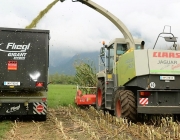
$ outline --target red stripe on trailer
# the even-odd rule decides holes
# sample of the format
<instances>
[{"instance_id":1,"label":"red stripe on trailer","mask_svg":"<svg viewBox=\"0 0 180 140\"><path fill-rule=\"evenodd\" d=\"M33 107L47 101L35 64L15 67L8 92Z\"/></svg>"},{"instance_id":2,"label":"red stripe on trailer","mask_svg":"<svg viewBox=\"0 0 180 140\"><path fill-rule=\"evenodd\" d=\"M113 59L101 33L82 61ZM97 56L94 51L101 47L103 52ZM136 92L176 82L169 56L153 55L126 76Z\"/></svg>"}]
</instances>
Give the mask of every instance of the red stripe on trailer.
<instances>
[{"instance_id":1,"label":"red stripe on trailer","mask_svg":"<svg viewBox=\"0 0 180 140\"><path fill-rule=\"evenodd\" d=\"M143 105L144 106L148 104L148 98L139 98L139 104Z\"/></svg>"}]
</instances>

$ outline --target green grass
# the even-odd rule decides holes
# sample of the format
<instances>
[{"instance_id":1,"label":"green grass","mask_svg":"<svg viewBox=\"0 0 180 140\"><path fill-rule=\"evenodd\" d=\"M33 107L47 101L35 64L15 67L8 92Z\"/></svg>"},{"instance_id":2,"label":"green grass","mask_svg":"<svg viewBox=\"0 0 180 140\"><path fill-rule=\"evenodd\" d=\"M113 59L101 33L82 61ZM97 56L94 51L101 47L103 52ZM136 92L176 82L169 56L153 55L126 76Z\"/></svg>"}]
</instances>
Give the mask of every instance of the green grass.
<instances>
[{"instance_id":1,"label":"green grass","mask_svg":"<svg viewBox=\"0 0 180 140\"><path fill-rule=\"evenodd\" d=\"M74 85L56 85L50 84L48 87L49 91L48 89L48 106L51 108L56 108L58 106L68 106L69 104L74 105L74 100L76 93L76 86Z\"/></svg>"},{"instance_id":2,"label":"green grass","mask_svg":"<svg viewBox=\"0 0 180 140\"><path fill-rule=\"evenodd\" d=\"M0 122L0 139L3 139L4 137L8 130L9 131L10 130L12 125L11 121L2 121L4 122Z\"/></svg>"}]
</instances>

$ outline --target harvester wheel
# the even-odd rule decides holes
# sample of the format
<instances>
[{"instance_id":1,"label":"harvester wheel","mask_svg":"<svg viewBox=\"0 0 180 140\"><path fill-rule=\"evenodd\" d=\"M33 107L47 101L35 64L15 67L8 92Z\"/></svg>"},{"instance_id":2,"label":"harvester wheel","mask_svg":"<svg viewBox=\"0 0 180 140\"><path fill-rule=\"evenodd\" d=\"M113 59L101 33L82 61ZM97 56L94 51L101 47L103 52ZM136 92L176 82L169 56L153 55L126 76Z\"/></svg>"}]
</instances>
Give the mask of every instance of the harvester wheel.
<instances>
[{"instance_id":1,"label":"harvester wheel","mask_svg":"<svg viewBox=\"0 0 180 140\"><path fill-rule=\"evenodd\" d=\"M105 106L105 84L104 80L99 80L98 82L96 96L96 109L99 110L103 110Z\"/></svg>"},{"instance_id":2,"label":"harvester wheel","mask_svg":"<svg viewBox=\"0 0 180 140\"><path fill-rule=\"evenodd\" d=\"M117 90L114 98L115 115L116 117L120 117L130 119L128 120L136 121L137 110L136 106L136 102L135 97L132 91L128 90Z\"/></svg>"}]
</instances>

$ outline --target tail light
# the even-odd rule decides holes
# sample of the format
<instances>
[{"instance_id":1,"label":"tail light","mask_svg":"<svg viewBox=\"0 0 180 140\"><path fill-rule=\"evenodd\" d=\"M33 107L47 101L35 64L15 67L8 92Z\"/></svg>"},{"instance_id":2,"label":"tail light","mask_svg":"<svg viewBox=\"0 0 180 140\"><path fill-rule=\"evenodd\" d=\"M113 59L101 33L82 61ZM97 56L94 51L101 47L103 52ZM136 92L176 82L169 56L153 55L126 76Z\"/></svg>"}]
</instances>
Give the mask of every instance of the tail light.
<instances>
[{"instance_id":1,"label":"tail light","mask_svg":"<svg viewBox=\"0 0 180 140\"><path fill-rule=\"evenodd\" d=\"M44 103L47 99L48 98L42 98L42 100Z\"/></svg>"},{"instance_id":2,"label":"tail light","mask_svg":"<svg viewBox=\"0 0 180 140\"><path fill-rule=\"evenodd\" d=\"M44 85L44 83L42 82L36 82L36 87L43 87Z\"/></svg>"},{"instance_id":3,"label":"tail light","mask_svg":"<svg viewBox=\"0 0 180 140\"><path fill-rule=\"evenodd\" d=\"M148 91L140 91L140 96L150 96L150 92Z\"/></svg>"}]
</instances>

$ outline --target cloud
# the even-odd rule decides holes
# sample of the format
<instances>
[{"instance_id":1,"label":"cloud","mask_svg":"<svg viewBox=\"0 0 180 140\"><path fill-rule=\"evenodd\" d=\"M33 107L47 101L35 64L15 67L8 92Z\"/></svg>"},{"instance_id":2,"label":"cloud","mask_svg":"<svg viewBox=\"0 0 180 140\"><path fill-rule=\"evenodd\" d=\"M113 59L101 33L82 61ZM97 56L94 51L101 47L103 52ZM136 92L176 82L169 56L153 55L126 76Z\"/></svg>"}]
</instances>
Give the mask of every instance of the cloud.
<instances>
[{"instance_id":1,"label":"cloud","mask_svg":"<svg viewBox=\"0 0 180 140\"><path fill-rule=\"evenodd\" d=\"M62 3L58 2L45 16L38 24L36 28L41 29L45 29L50 30L51 37L50 44L50 51L55 51L64 56L70 56L79 52L88 51L98 51L102 45L101 44L102 41L105 40L107 44L111 40L115 38L122 37L122 33L107 19L103 16L85 5L78 2L74 2L74 3L70 0ZM137 1L129 0L124 1L122 0L92 0L99 4L119 18L127 27L134 36L143 38L146 42L146 47L152 48L159 33L163 31L164 25L171 25L171 30L175 36L180 36L180 27L179 25L180 19L179 15L180 11L180 4L179 0L166 0L160 1L150 0L152 1L136 0ZM0 6L1 10L0 17L1 18L0 25L7 27L23 28L29 24L46 6L52 2L52 0L45 0L41 1L33 0L15 0L5 0L7 1L2 1Z\"/></svg>"}]
</instances>

